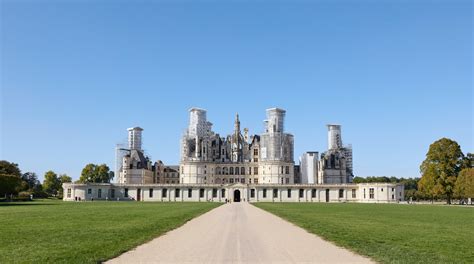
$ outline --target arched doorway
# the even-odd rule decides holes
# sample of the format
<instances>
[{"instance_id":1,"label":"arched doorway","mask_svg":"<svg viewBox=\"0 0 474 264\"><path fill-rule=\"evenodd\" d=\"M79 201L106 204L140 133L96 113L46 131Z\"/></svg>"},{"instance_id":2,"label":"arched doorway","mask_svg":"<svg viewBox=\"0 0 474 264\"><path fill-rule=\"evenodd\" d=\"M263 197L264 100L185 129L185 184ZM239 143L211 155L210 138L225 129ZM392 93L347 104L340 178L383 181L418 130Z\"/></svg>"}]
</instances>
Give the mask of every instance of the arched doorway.
<instances>
[{"instance_id":1,"label":"arched doorway","mask_svg":"<svg viewBox=\"0 0 474 264\"><path fill-rule=\"evenodd\" d=\"M239 202L241 201L241 197L240 190L234 190L234 194L233 199L234 202Z\"/></svg>"}]
</instances>

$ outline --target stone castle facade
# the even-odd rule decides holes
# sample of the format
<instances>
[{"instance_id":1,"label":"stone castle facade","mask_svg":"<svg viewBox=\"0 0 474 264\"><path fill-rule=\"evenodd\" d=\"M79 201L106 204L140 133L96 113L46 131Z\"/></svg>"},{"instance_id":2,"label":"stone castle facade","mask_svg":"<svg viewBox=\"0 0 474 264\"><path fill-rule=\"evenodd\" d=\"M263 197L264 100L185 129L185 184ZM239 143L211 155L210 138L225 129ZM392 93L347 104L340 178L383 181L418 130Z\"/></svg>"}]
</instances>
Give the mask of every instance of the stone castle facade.
<instances>
[{"instance_id":1,"label":"stone castle facade","mask_svg":"<svg viewBox=\"0 0 474 264\"><path fill-rule=\"evenodd\" d=\"M267 109L267 118L265 122L265 131L260 135L248 136L248 129L244 129L244 134L242 134L239 117L237 113L234 123L234 130L232 134L222 137L212 130L212 123L207 120L207 113L205 109L193 108L189 110L189 124L181 142L181 151L180 172L181 182L187 184L230 184L234 183L253 184L294 184L294 162L293 158L294 146L293 134L285 133L284 126L285 110L277 108Z\"/></svg>"},{"instance_id":2,"label":"stone castle facade","mask_svg":"<svg viewBox=\"0 0 474 264\"><path fill-rule=\"evenodd\" d=\"M404 189L402 184L379 183L353 184L352 147L342 145L341 125L328 125L328 149L320 155L314 151L304 153L300 158L300 165L294 165L294 136L285 131L285 110L278 108L267 109L262 134L249 136L247 127L242 130L238 114L235 116L233 134L222 136L212 130L212 123L207 120L207 110L192 107L189 111L189 124L181 139L180 162L178 166L166 166L159 160L153 163L142 149L142 128L136 127L128 129L128 148L117 148L116 183L93 184L63 183L64 201L94 200L176 201L204 201L223 202L227 200L254 202L264 201L273 202L376 202L390 203L402 201Z\"/></svg>"}]
</instances>

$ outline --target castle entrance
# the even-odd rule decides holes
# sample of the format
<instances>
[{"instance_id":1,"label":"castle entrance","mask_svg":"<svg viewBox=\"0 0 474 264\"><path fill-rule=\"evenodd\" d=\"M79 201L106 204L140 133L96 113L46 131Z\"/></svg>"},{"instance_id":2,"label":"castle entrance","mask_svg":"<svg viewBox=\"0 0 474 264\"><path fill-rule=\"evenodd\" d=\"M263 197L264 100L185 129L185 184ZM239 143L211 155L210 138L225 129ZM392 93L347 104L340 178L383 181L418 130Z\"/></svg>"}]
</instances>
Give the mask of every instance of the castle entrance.
<instances>
[{"instance_id":1,"label":"castle entrance","mask_svg":"<svg viewBox=\"0 0 474 264\"><path fill-rule=\"evenodd\" d=\"M236 202L240 202L241 200L241 195L240 190L234 190L233 201Z\"/></svg>"}]
</instances>

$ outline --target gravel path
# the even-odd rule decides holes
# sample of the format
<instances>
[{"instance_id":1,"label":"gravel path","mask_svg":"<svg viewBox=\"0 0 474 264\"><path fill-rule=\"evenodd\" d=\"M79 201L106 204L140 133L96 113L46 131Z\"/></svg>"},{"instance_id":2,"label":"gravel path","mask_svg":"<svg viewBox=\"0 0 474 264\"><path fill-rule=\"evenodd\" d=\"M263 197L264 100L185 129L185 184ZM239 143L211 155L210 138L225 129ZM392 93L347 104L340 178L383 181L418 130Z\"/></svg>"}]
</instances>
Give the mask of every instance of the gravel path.
<instances>
[{"instance_id":1,"label":"gravel path","mask_svg":"<svg viewBox=\"0 0 474 264\"><path fill-rule=\"evenodd\" d=\"M241 202L223 205L205 214L190 221L181 227L121 255L107 263L258 263L371 263L370 259L355 254L345 249L336 246L294 225L249 204Z\"/></svg>"}]
</instances>

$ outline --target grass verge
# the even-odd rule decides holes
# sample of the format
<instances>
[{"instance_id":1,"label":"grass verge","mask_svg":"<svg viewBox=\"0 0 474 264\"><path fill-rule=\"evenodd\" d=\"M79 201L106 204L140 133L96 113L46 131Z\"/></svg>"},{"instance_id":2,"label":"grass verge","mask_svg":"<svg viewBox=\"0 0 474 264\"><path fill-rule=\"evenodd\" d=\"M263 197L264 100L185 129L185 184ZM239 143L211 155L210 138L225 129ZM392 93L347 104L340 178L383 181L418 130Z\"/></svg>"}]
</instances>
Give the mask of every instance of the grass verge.
<instances>
[{"instance_id":1,"label":"grass verge","mask_svg":"<svg viewBox=\"0 0 474 264\"><path fill-rule=\"evenodd\" d=\"M132 202L74 202L50 201L46 200L37 202L0 203L0 263L59 263L95 263L112 258L183 224L191 219L220 205L216 203L154 203Z\"/></svg>"},{"instance_id":2,"label":"grass verge","mask_svg":"<svg viewBox=\"0 0 474 264\"><path fill-rule=\"evenodd\" d=\"M291 222L338 245L349 249L383 263L474 263L474 208L451 206L374 204L335 204L313 203L256 203L254 205Z\"/></svg>"}]
</instances>

